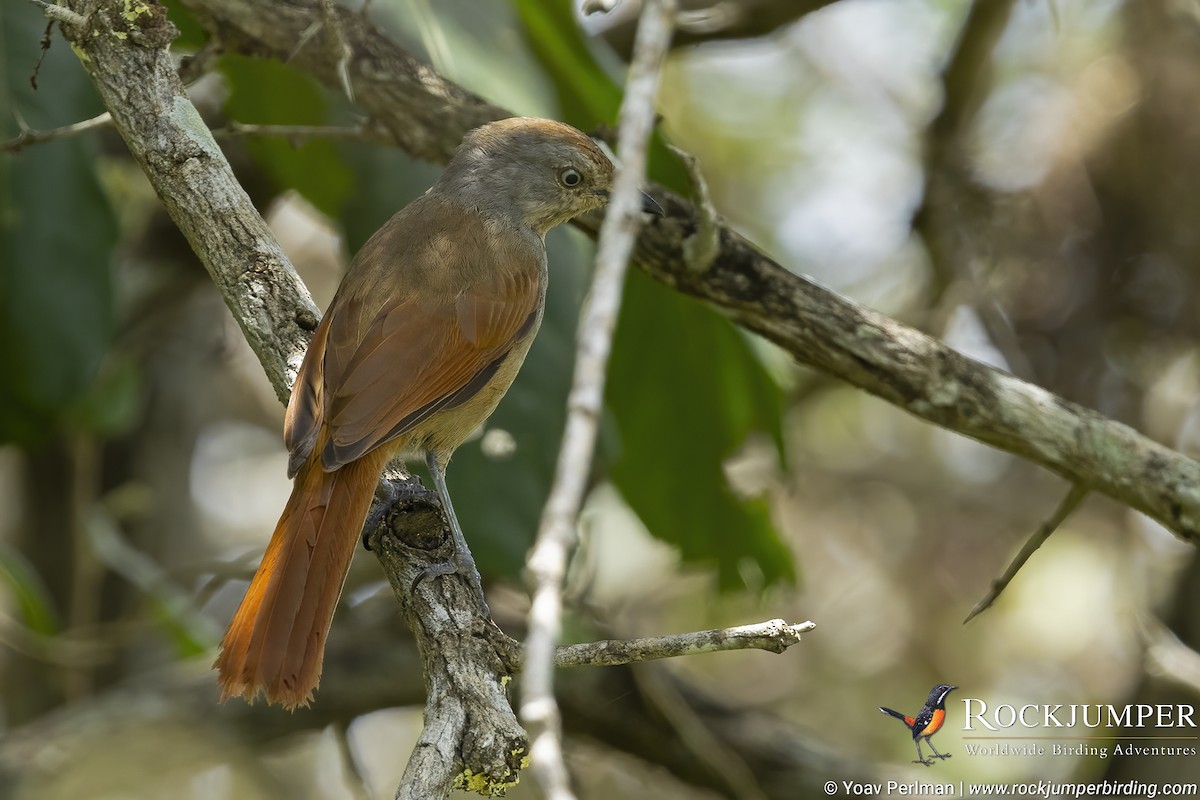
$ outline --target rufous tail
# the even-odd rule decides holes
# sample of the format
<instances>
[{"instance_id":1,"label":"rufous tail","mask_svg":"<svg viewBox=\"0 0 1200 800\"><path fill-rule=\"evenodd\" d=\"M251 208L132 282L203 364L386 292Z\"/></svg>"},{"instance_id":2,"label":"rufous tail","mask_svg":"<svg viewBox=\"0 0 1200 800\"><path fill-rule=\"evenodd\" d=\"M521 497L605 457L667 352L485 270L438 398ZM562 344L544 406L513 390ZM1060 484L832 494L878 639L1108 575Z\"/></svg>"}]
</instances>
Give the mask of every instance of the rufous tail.
<instances>
[{"instance_id":1,"label":"rufous tail","mask_svg":"<svg viewBox=\"0 0 1200 800\"><path fill-rule=\"evenodd\" d=\"M322 470L319 446L294 478L293 490L259 567L225 635L214 667L218 670L223 701L238 695L252 703L261 692L269 703L277 703L290 710L309 703L319 682L325 646L331 621L381 473L386 461L386 454L375 451L330 473Z\"/></svg>"}]
</instances>

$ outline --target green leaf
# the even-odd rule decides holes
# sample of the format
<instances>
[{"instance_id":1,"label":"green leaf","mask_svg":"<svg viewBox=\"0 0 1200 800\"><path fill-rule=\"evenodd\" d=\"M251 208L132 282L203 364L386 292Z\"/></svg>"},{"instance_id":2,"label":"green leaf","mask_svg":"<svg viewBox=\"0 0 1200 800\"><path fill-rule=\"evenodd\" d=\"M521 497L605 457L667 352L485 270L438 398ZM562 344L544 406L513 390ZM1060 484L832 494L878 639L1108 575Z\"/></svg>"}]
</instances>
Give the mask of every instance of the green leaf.
<instances>
[{"instance_id":1,"label":"green leaf","mask_svg":"<svg viewBox=\"0 0 1200 800\"><path fill-rule=\"evenodd\" d=\"M281 62L229 55L222 58L221 69L228 81L230 92L224 111L230 119L249 124L294 125L323 125L328 123L327 104L320 88L312 78ZM340 159L334 142L312 138L298 145L279 137L248 136L245 140L246 149L280 190L294 189L318 209L329 216L337 216L353 188L353 176Z\"/></svg>"},{"instance_id":2,"label":"green leaf","mask_svg":"<svg viewBox=\"0 0 1200 800\"><path fill-rule=\"evenodd\" d=\"M611 472L614 483L653 535L679 546L684 560L715 565L723 590L745 586L746 559L758 567L766 584L795 578L790 555L774 532L763 502L739 500L728 486L722 465L753 431L778 432L783 396L739 332L695 300L671 291L639 273L632 273L627 283L620 320L615 336L606 398L620 445Z\"/></svg>"},{"instance_id":3,"label":"green leaf","mask_svg":"<svg viewBox=\"0 0 1200 800\"><path fill-rule=\"evenodd\" d=\"M197 656L208 652L219 638L210 627L197 621L194 614L185 613L171 600L152 595L147 599L151 618L169 640L177 657L182 659Z\"/></svg>"},{"instance_id":4,"label":"green leaf","mask_svg":"<svg viewBox=\"0 0 1200 800\"><path fill-rule=\"evenodd\" d=\"M552 78L561 110L566 120L584 129L615 122L621 99L621 88L597 63L574 18L572 3L564 0L516 0L515 4L531 48L548 75Z\"/></svg>"},{"instance_id":5,"label":"green leaf","mask_svg":"<svg viewBox=\"0 0 1200 800\"><path fill-rule=\"evenodd\" d=\"M189 10L176 0L163 0L163 4L167 9L169 19L179 31L179 35L172 43L172 49L175 53L198 50L208 39L208 34L195 18Z\"/></svg>"},{"instance_id":6,"label":"green leaf","mask_svg":"<svg viewBox=\"0 0 1200 800\"><path fill-rule=\"evenodd\" d=\"M90 385L109 346L114 328L113 285L110 264L117 233L115 218L94 171L98 155L95 137L84 135L28 147L19 152L0 153L0 366L6 379L0 383L0 440L31 444L52 435L66 420L69 410ZM73 53L57 34L37 76L40 91L34 92L28 82L38 58L45 20L35 6L9 2L0 9L0 108L11 110L0 113L0 140L19 134L16 112L34 129L48 129L90 118L102 110L95 92Z\"/></svg>"},{"instance_id":7,"label":"green leaf","mask_svg":"<svg viewBox=\"0 0 1200 800\"><path fill-rule=\"evenodd\" d=\"M571 0L514 0L529 45L554 84L564 120L585 131L593 131L601 126L615 126L622 97L622 88L599 64L575 19ZM670 152L661 136L656 132L651 140L648 156L648 177L677 193L686 194L690 187L686 170L676 156Z\"/></svg>"},{"instance_id":8,"label":"green leaf","mask_svg":"<svg viewBox=\"0 0 1200 800\"><path fill-rule=\"evenodd\" d=\"M37 572L19 552L0 542L0 587L6 588L15 599L24 625L33 631L47 635L55 634L59 626L54 613L52 601Z\"/></svg>"}]
</instances>

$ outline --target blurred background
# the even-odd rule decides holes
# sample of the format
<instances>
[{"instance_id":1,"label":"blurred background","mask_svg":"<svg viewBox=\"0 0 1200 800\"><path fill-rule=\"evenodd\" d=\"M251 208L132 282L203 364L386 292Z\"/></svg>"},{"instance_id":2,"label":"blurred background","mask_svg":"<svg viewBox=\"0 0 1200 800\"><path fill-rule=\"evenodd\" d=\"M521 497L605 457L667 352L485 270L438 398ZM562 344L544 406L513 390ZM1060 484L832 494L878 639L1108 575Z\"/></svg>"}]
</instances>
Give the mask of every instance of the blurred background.
<instances>
[{"instance_id":1,"label":"blurred background","mask_svg":"<svg viewBox=\"0 0 1200 800\"><path fill-rule=\"evenodd\" d=\"M785 618L819 625L788 653L729 652L637 667L560 673L569 760L581 798L806 797L827 779L1018 780L1198 780L1198 758L978 758L964 752L959 702L935 746L957 756L929 771L912 763L912 740L876 706L915 712L935 682L994 704L1197 702L1200 581L1194 550L1153 522L1105 499L1090 496L1020 573L995 606L965 626L961 621L1070 487L1044 470L927 424L793 361L699 305L633 273L616 341L601 446L571 577L567 639L643 636ZM374 558L358 556L335 624L316 706L296 713L217 702L210 662L288 493L279 404L223 303L113 130L0 152L0 770L0 797L390 798L420 726L423 691L417 658ZM1200 200L1200 2L1105 0L690 0L659 94L662 137L697 157L721 217L788 268L1194 457L1200 447ZM517 113L556 117L593 132L614 123L638 2L584 19L572 0L373 0L371 20L450 79ZM589 278L592 242L575 229L550 234L552 277L546 322L521 377L480 436L459 451L448 480L502 627L519 637L527 598L521 572L557 454L577 316ZM323 308L351 254L387 217L436 179L438 169L347 135L326 138L222 136L228 158ZM32 4L0 5L0 140L89 118L103 110L70 49L57 36L30 88L45 22ZM347 100L284 64L226 54L190 90L208 124L358 125ZM657 143L651 175L685 195L691 191L681 164ZM199 49L206 36L181 5L169 5L181 55ZM509 796L540 797L529 779Z\"/></svg>"}]
</instances>

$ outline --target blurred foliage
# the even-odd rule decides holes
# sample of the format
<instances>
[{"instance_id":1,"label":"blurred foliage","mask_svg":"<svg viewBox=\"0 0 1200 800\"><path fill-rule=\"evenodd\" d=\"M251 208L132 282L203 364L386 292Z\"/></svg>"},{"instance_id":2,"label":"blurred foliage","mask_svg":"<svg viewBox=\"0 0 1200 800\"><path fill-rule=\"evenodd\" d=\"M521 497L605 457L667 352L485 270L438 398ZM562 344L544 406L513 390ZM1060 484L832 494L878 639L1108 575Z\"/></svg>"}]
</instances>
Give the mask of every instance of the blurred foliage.
<instances>
[{"instance_id":1,"label":"blurred foliage","mask_svg":"<svg viewBox=\"0 0 1200 800\"><path fill-rule=\"evenodd\" d=\"M173 49L179 52L193 52L199 49L208 39L207 34L188 9L177 0L162 0L162 4L166 7L169 19L178 31L178 35L173 44Z\"/></svg>"},{"instance_id":2,"label":"blurred foliage","mask_svg":"<svg viewBox=\"0 0 1200 800\"><path fill-rule=\"evenodd\" d=\"M724 463L753 431L777 431L781 412L781 392L759 364L746 342L696 301L667 289L641 273L632 272L627 282L621 320L614 341L607 399L619 437L612 470L612 479L651 532L679 546L684 560L712 564L718 571L719 585L728 590L746 585L743 561L753 561L766 584L794 577L789 553L775 533L764 502L740 500L730 489L723 470Z\"/></svg>"},{"instance_id":3,"label":"blurred foliage","mask_svg":"<svg viewBox=\"0 0 1200 800\"><path fill-rule=\"evenodd\" d=\"M14 596L21 620L26 627L35 632L49 635L55 633L60 625L43 582L37 572L22 554L0 541L0 586L8 589Z\"/></svg>"},{"instance_id":4,"label":"blurred foliage","mask_svg":"<svg viewBox=\"0 0 1200 800\"><path fill-rule=\"evenodd\" d=\"M42 442L64 429L82 429L108 415L97 409L104 401L88 396L111 341L114 328L112 254L117 238L116 221L94 171L99 147L95 137L70 137L16 152L0 153L0 372L0 442L15 441L29 445ZM38 9L29 4L7 3L0 10L0 109L0 140L19 135L22 122L31 129L48 129L84 120L103 111L87 76L68 47L57 37L37 72L38 92L31 87L45 21ZM86 415L78 413L82 405L91 410Z\"/></svg>"},{"instance_id":5,"label":"blurred foliage","mask_svg":"<svg viewBox=\"0 0 1200 800\"><path fill-rule=\"evenodd\" d=\"M329 122L330 118L322 90L313 78L278 61L227 55L221 59L221 68L230 91L223 110L229 119L248 124L320 126ZM343 204L355 189L355 177L340 160L334 142L315 138L296 144L281 137L249 136L244 144L256 163L280 191L294 190L324 214L335 217L341 213Z\"/></svg>"}]
</instances>

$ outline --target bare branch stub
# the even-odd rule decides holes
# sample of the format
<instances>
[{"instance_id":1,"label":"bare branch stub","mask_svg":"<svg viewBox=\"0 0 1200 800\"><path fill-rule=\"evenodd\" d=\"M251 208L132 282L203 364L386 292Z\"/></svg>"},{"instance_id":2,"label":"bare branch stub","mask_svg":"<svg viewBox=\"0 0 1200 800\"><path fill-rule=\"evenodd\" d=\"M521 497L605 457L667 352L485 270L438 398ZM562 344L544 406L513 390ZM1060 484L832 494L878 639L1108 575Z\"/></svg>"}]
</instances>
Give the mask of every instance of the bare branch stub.
<instances>
[{"instance_id":1,"label":"bare branch stub","mask_svg":"<svg viewBox=\"0 0 1200 800\"><path fill-rule=\"evenodd\" d=\"M813 630L816 626L813 622L788 623L780 618L756 624L673 635L625 640L608 640L558 647L554 660L555 667L612 666L705 653L747 649L758 649L780 654L800 641L802 633Z\"/></svg>"},{"instance_id":2,"label":"bare branch stub","mask_svg":"<svg viewBox=\"0 0 1200 800\"><path fill-rule=\"evenodd\" d=\"M23 127L20 134L0 144L0 152L16 152L25 147L70 137L94 130L109 125L112 121L111 116L107 111L95 117L69 125L45 130L36 130Z\"/></svg>"}]
</instances>

